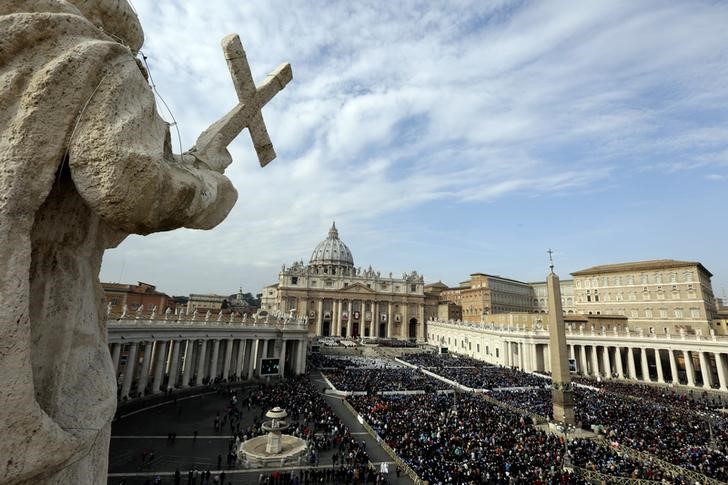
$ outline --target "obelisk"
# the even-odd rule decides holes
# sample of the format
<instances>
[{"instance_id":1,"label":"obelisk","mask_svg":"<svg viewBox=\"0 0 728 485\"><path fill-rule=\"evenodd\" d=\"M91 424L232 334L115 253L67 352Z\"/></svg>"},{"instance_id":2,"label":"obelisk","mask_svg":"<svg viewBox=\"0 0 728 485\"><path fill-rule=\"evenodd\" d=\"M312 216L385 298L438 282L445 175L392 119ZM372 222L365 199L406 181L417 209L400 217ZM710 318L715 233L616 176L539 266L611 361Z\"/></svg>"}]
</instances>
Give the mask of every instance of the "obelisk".
<instances>
[{"instance_id":1,"label":"obelisk","mask_svg":"<svg viewBox=\"0 0 728 485\"><path fill-rule=\"evenodd\" d=\"M562 308L559 277L553 271L554 265L551 259L550 264L551 270L547 277L549 337L552 375L552 395L554 420L561 423L571 425L575 425L574 404L569 368L565 331L565 327ZM549 257L553 251L549 250Z\"/></svg>"}]
</instances>

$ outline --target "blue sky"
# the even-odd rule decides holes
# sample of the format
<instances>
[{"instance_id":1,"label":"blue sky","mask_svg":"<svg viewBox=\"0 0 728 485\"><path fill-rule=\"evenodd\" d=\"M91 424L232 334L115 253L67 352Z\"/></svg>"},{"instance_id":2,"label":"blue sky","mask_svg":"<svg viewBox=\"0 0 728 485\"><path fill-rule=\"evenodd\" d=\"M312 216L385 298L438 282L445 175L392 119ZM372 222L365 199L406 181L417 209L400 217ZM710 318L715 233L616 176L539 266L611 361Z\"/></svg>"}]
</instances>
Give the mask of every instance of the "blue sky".
<instances>
[{"instance_id":1,"label":"blue sky","mask_svg":"<svg viewBox=\"0 0 728 485\"><path fill-rule=\"evenodd\" d=\"M179 122L184 150L190 147L199 132L235 104L235 96L218 42L227 33L239 32L257 81L285 60L293 65L294 81L263 110L279 158L261 170L246 132L229 148L236 162L227 171L241 195L228 220L208 232L184 230L144 237L131 236L118 248L107 252L101 272L102 281L149 281L168 293L256 291L275 280L281 264L305 260L335 218L341 236L353 252L356 264L395 274L415 269L429 280L455 284L474 272L489 272L527 281L543 279L547 268L545 249L553 247L561 275L596 264L662 258L699 260L714 273L715 293L728 288L728 262L725 257L728 171L728 5L724 2L618 1L520 1L396 2L133 0L147 35L144 50L157 86Z\"/></svg>"}]
</instances>

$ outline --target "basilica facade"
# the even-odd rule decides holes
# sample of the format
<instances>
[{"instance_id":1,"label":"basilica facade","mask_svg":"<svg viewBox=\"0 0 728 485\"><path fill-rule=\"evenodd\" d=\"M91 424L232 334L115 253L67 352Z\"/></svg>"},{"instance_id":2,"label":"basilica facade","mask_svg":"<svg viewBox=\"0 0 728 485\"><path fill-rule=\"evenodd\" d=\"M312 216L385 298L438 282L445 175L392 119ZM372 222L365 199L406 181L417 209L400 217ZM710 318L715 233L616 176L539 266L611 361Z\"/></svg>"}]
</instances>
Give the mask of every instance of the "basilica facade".
<instances>
[{"instance_id":1,"label":"basilica facade","mask_svg":"<svg viewBox=\"0 0 728 485\"><path fill-rule=\"evenodd\" d=\"M320 336L369 337L424 340L425 336L425 289L424 278L415 271L395 278L391 273L384 275L370 268L355 267L351 251L340 238L334 223L326 238L316 246L307 265L302 260L281 268L277 283L263 288L261 311L282 312L308 318L309 333Z\"/></svg>"}]
</instances>

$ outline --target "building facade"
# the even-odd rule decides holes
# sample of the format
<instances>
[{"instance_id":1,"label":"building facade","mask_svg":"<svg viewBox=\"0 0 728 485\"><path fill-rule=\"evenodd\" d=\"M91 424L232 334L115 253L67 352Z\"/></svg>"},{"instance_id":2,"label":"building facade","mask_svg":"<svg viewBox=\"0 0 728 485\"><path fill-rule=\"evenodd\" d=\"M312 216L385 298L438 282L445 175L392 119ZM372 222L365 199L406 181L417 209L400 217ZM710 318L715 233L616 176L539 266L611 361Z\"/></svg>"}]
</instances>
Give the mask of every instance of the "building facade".
<instances>
[{"instance_id":1,"label":"building facade","mask_svg":"<svg viewBox=\"0 0 728 485\"><path fill-rule=\"evenodd\" d=\"M573 273L575 305L578 313L596 315L601 314L622 315L628 317L630 325L633 329L641 328L650 333L664 334L669 332L676 333L682 329L690 333L698 331L707 334L710 329L710 322L717 318L717 311L711 283L712 274L699 262L668 260L647 261L596 266Z\"/></svg>"},{"instance_id":2,"label":"building facade","mask_svg":"<svg viewBox=\"0 0 728 485\"><path fill-rule=\"evenodd\" d=\"M327 238L317 245L307 265L301 261L282 267L277 283L263 288L262 305L261 310L305 316L308 320L310 334L321 336L360 337L374 337L404 339L425 339L425 291L424 278L415 271L403 274L400 278L384 275L370 267L365 269L355 267L352 253L339 237L338 231L333 224Z\"/></svg>"},{"instance_id":3,"label":"building facade","mask_svg":"<svg viewBox=\"0 0 728 485\"><path fill-rule=\"evenodd\" d=\"M131 312L135 312L141 308L150 310L155 306L158 313L166 311L167 307L173 311L175 308L175 303L171 296L156 290L156 286L143 282L139 282L135 285L131 284L111 283L101 283L107 306L107 311L116 314L122 314L126 311Z\"/></svg>"}]
</instances>

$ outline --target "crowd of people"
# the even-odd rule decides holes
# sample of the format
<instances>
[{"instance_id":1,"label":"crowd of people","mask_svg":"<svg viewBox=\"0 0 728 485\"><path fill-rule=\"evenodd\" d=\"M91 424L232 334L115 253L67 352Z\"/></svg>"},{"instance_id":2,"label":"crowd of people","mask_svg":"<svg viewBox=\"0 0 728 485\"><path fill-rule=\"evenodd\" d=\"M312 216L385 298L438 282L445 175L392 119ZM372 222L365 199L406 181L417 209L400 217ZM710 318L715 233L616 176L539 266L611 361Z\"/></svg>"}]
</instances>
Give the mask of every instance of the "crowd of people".
<instances>
[{"instance_id":1,"label":"crowd of people","mask_svg":"<svg viewBox=\"0 0 728 485\"><path fill-rule=\"evenodd\" d=\"M566 448L563 439L536 429L528 418L492 404L476 394L431 394L385 396L354 396L349 399L362 416L400 457L423 479L433 484L496 483L580 483L579 479L562 466ZM585 439L570 454L573 465L607 474L637 478L662 479L660 472Z\"/></svg>"},{"instance_id":2,"label":"crowd of people","mask_svg":"<svg viewBox=\"0 0 728 485\"><path fill-rule=\"evenodd\" d=\"M312 354L309 359L312 366L319 369L327 369L336 368L340 369L355 368L377 369L388 368L404 368L405 366L393 360L379 357L349 356L341 356L317 354Z\"/></svg>"},{"instance_id":3,"label":"crowd of people","mask_svg":"<svg viewBox=\"0 0 728 485\"><path fill-rule=\"evenodd\" d=\"M404 354L399 358L408 363L421 367L430 369L444 367L484 367L491 366L491 364L465 356L459 356L452 354L420 353L412 353L408 354Z\"/></svg>"},{"instance_id":4,"label":"crowd of people","mask_svg":"<svg viewBox=\"0 0 728 485\"><path fill-rule=\"evenodd\" d=\"M714 394L710 395L707 391L697 392L691 390L687 393L663 386L657 386L613 380L596 380L580 376L576 376L571 379L578 383L602 389L606 391L641 399L645 398L668 405L695 410L708 410L726 407L728 399L724 397L720 398Z\"/></svg>"},{"instance_id":5,"label":"crowd of people","mask_svg":"<svg viewBox=\"0 0 728 485\"><path fill-rule=\"evenodd\" d=\"M514 369L503 367L485 366L483 367L444 367L432 370L434 373L465 386L476 389L492 389L522 387L542 387L550 385L550 380L538 375L524 372Z\"/></svg>"},{"instance_id":6,"label":"crowd of people","mask_svg":"<svg viewBox=\"0 0 728 485\"><path fill-rule=\"evenodd\" d=\"M579 387L574 387L575 415L578 425L585 429L592 429L601 433L612 442L646 452L681 467L724 481L728 481L728 419L718 414L683 405L682 399L678 398L679 405L668 404L659 400L653 400L647 396L655 391L649 391L638 399L614 392L595 391ZM493 398L519 408L550 418L552 417L552 397L549 389L515 392L503 391L490 393Z\"/></svg>"},{"instance_id":7,"label":"crowd of people","mask_svg":"<svg viewBox=\"0 0 728 485\"><path fill-rule=\"evenodd\" d=\"M427 392L438 390L449 389L451 386L439 380L427 375L416 369L406 367L400 368L356 369L334 369L323 371L325 375L336 389L342 391L353 391L366 392L370 394L388 391L404 391L423 390Z\"/></svg>"}]
</instances>

